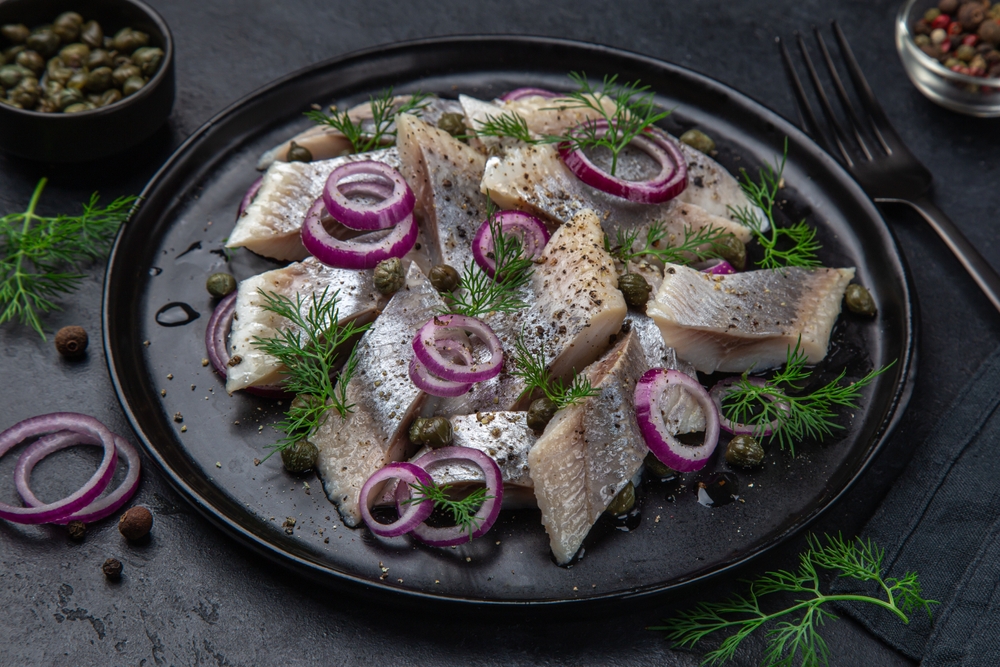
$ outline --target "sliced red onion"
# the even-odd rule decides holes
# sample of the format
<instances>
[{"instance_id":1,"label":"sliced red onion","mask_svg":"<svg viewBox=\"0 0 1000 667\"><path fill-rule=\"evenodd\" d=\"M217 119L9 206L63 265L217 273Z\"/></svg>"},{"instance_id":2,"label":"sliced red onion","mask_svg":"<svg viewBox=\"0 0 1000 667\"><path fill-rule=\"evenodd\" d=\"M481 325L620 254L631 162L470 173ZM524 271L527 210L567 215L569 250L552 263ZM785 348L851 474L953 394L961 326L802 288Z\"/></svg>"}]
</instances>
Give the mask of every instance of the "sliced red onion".
<instances>
[{"instance_id":1,"label":"sliced red onion","mask_svg":"<svg viewBox=\"0 0 1000 667\"><path fill-rule=\"evenodd\" d=\"M227 342L234 317L237 292L235 291L225 297L218 303L209 320L206 331L206 351L214 369L223 379L227 379L227 368L231 357L228 351ZM266 398L285 398L290 395L281 385L262 385L243 388L243 391Z\"/></svg>"},{"instance_id":2,"label":"sliced red onion","mask_svg":"<svg viewBox=\"0 0 1000 667\"><path fill-rule=\"evenodd\" d=\"M345 226L357 230L373 231L391 228L412 213L415 205L415 195L401 174L388 164L371 160L346 163L333 170L326 182L322 197L328 211L333 218ZM351 194L372 196L382 200L374 203L369 203L349 198ZM360 175L375 178L341 184L345 178Z\"/></svg>"},{"instance_id":3,"label":"sliced red onion","mask_svg":"<svg viewBox=\"0 0 1000 667\"><path fill-rule=\"evenodd\" d=\"M635 391L636 415L644 440L654 456L667 466L680 472L690 472L702 469L717 446L719 434L719 413L708 392L695 380L679 371L654 368L647 371L638 382ZM660 400L669 385L680 385L697 401L705 416L706 424L704 443L698 446L691 446L681 443L667 430L660 407Z\"/></svg>"},{"instance_id":4,"label":"sliced red onion","mask_svg":"<svg viewBox=\"0 0 1000 667\"><path fill-rule=\"evenodd\" d=\"M535 216L517 210L505 210L497 213L495 217L503 235L517 236L521 241L525 256L532 258L540 257L550 237L545 224ZM489 219L482 223L473 240L472 248L475 261L490 277L494 277L495 269L495 259L494 255L495 245Z\"/></svg>"},{"instance_id":5,"label":"sliced red onion","mask_svg":"<svg viewBox=\"0 0 1000 667\"><path fill-rule=\"evenodd\" d=\"M434 375L441 379L454 382L473 383L490 379L499 374L503 363L502 343L488 325L476 318L454 314L445 314L433 317L418 330L412 344L417 359ZM462 330L476 335L489 349L491 355L489 361L484 364L459 365L454 359L446 359L436 342L456 330Z\"/></svg>"},{"instance_id":6,"label":"sliced red onion","mask_svg":"<svg viewBox=\"0 0 1000 667\"><path fill-rule=\"evenodd\" d=\"M721 428L730 433L738 435L770 436L780 425L778 418L764 425L749 425L732 422L726 417L722 406L722 402L730 391L730 387L739 380L741 376L734 376L721 381L714 386L709 393L718 411ZM759 387L765 386L765 380L755 377L747 377L747 381L752 385ZM764 395L766 399L778 404L779 408L787 410L774 396Z\"/></svg>"},{"instance_id":7,"label":"sliced red onion","mask_svg":"<svg viewBox=\"0 0 1000 667\"><path fill-rule=\"evenodd\" d=\"M128 466L128 472L119 486L106 496L99 498L81 510L51 522L64 524L77 520L88 523L102 519L115 513L132 497L138 488L141 464L137 451L129 442L115 434L114 441L118 456L124 458ZM25 504L31 507L38 507L44 504L33 493L29 484L31 472L37 463L51 454L62 449L77 445L101 445L101 441L90 435L66 431L61 431L39 439L23 451L17 462L14 474L16 487Z\"/></svg>"},{"instance_id":8,"label":"sliced red onion","mask_svg":"<svg viewBox=\"0 0 1000 667\"><path fill-rule=\"evenodd\" d=\"M472 383L463 383L444 380L433 375L415 356L411 358L409 369L409 376L417 388L431 395L442 397L455 397L466 393L472 387ZM450 339L438 339L435 344L441 351L465 362L466 367L474 362L471 351L459 341Z\"/></svg>"},{"instance_id":9,"label":"sliced red onion","mask_svg":"<svg viewBox=\"0 0 1000 667\"><path fill-rule=\"evenodd\" d=\"M252 184L245 194L239 206L237 216L237 220L242 217L246 210L256 197L262 185L263 176L259 176Z\"/></svg>"},{"instance_id":10,"label":"sliced red onion","mask_svg":"<svg viewBox=\"0 0 1000 667\"><path fill-rule=\"evenodd\" d=\"M304 247L321 262L333 267L359 270L373 268L382 260L393 258L403 258L416 244L418 228L412 212L405 217L383 238L372 242L353 240L340 240L328 233L322 224L319 216L307 216L303 224L301 235Z\"/></svg>"},{"instance_id":11,"label":"sliced red onion","mask_svg":"<svg viewBox=\"0 0 1000 667\"><path fill-rule=\"evenodd\" d=\"M374 500L375 492L379 490L386 481L396 478L402 482L397 488L410 488L411 483L419 483L426 486L434 483L429 474L421 467L407 462L389 463L376 472L365 482L360 491L360 508L363 519L368 527L374 534L384 537L398 537L409 532L428 518L433 510L433 502L410 503L403 507L397 503L399 518L392 523L382 524L375 520L371 513L371 504Z\"/></svg>"},{"instance_id":12,"label":"sliced red onion","mask_svg":"<svg viewBox=\"0 0 1000 667\"><path fill-rule=\"evenodd\" d=\"M62 412L43 415L21 421L0 434L0 457L27 438L55 432L68 431L91 437L103 446L104 454L101 464L90 479L74 493L56 502L27 508L17 507L0 502L0 518L23 524L38 524L56 521L84 509L104 491L113 477L117 460L117 452L113 434L102 424L92 417L78 413Z\"/></svg>"},{"instance_id":13,"label":"sliced red onion","mask_svg":"<svg viewBox=\"0 0 1000 667\"><path fill-rule=\"evenodd\" d=\"M502 101L511 101L518 100L523 98L535 96L547 98L554 98L559 97L558 93L544 89L532 87L522 87L510 91L498 98Z\"/></svg>"},{"instance_id":14,"label":"sliced red onion","mask_svg":"<svg viewBox=\"0 0 1000 667\"><path fill-rule=\"evenodd\" d=\"M702 272L714 275L727 275L734 274L737 272L727 260L716 258L697 263L693 267Z\"/></svg>"},{"instance_id":15,"label":"sliced red onion","mask_svg":"<svg viewBox=\"0 0 1000 667\"><path fill-rule=\"evenodd\" d=\"M432 450L414 460L413 463L428 471L435 465L457 461L473 463L482 469L486 480L486 499L475 514L476 528L471 534L459 526L441 527L431 527L422 522L412 529L413 535L430 546L446 547L465 543L483 535L493 526L500 512L503 496L502 474L496 462L486 454L473 448L451 446ZM397 487L396 494L397 508L401 507L410 496L410 486L401 484ZM424 502L419 505L432 504Z\"/></svg>"},{"instance_id":16,"label":"sliced red onion","mask_svg":"<svg viewBox=\"0 0 1000 667\"><path fill-rule=\"evenodd\" d=\"M573 148L569 141L558 145L559 154L566 165L581 181L601 191L639 203L660 203L671 200L682 192L687 186L687 165L682 153L668 136L655 128L648 128L643 134L634 138L630 144L642 150L659 163L662 170L654 177L646 181L628 181L612 175L594 164L582 150ZM580 132L584 126L593 127L599 137L607 134L609 126L606 120L589 120L570 132Z\"/></svg>"}]
</instances>

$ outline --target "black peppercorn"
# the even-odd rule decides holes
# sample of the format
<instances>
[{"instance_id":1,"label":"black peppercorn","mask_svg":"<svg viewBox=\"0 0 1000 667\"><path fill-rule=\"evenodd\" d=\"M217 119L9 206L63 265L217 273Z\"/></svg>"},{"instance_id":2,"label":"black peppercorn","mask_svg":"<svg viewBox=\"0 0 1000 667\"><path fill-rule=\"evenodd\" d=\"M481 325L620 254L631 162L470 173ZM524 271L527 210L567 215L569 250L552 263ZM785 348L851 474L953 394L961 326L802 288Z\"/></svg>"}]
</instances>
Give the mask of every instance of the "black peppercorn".
<instances>
[{"instance_id":1,"label":"black peppercorn","mask_svg":"<svg viewBox=\"0 0 1000 667\"><path fill-rule=\"evenodd\" d=\"M109 558L102 564L102 570L106 578L111 581L119 581L121 578L123 568L122 563L117 559L113 558Z\"/></svg>"},{"instance_id":2,"label":"black peppercorn","mask_svg":"<svg viewBox=\"0 0 1000 667\"><path fill-rule=\"evenodd\" d=\"M965 2L959 9L956 17L958 21L966 31L975 31L983 21L985 17L985 12L980 4L973 2Z\"/></svg>"},{"instance_id":3,"label":"black peppercorn","mask_svg":"<svg viewBox=\"0 0 1000 667\"><path fill-rule=\"evenodd\" d=\"M148 534L152 526L153 518L151 513L147 508L140 506L134 506L121 515L119 522L119 531L125 538L131 541L139 540Z\"/></svg>"},{"instance_id":4,"label":"black peppercorn","mask_svg":"<svg viewBox=\"0 0 1000 667\"><path fill-rule=\"evenodd\" d=\"M80 541L84 539L86 532L86 526L83 521L76 520L68 522L67 527L69 538L75 541Z\"/></svg>"},{"instance_id":5,"label":"black peppercorn","mask_svg":"<svg viewBox=\"0 0 1000 667\"><path fill-rule=\"evenodd\" d=\"M938 9L943 13L949 14L953 14L958 8L959 4L959 0L941 0L938 4Z\"/></svg>"},{"instance_id":6,"label":"black peppercorn","mask_svg":"<svg viewBox=\"0 0 1000 667\"><path fill-rule=\"evenodd\" d=\"M55 336L55 345L58 352L65 357L70 358L79 357L85 353L88 343L88 336L85 330L79 326L68 326L60 329Z\"/></svg>"}]
</instances>

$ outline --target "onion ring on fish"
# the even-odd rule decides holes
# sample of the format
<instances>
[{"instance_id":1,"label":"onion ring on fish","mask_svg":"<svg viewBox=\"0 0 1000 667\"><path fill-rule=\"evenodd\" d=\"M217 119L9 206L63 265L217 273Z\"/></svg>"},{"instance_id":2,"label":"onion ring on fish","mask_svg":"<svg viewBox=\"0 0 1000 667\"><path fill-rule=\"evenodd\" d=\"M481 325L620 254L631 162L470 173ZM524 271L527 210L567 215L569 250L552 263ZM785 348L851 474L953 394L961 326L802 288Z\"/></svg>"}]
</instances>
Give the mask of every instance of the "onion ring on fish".
<instances>
[{"instance_id":1,"label":"onion ring on fish","mask_svg":"<svg viewBox=\"0 0 1000 667\"><path fill-rule=\"evenodd\" d=\"M382 238L374 241L344 240L333 237L324 227L316 207L325 205L320 198L313 206L307 214L301 230L301 237L304 247L321 262L331 267L358 270L374 268L380 261L392 258L402 258L415 246L418 234L418 228L412 212L406 216Z\"/></svg>"},{"instance_id":2,"label":"onion ring on fish","mask_svg":"<svg viewBox=\"0 0 1000 667\"><path fill-rule=\"evenodd\" d=\"M533 259L540 257L550 237L545 225L540 219L527 213L514 210L506 210L495 213L495 219L501 228L501 234L515 236L521 240L524 256ZM477 264L491 277L495 275L494 241L489 218L482 223L477 231L472 244L473 256Z\"/></svg>"},{"instance_id":3,"label":"onion ring on fish","mask_svg":"<svg viewBox=\"0 0 1000 667\"><path fill-rule=\"evenodd\" d=\"M363 485L360 492L360 512L365 523L374 534L384 537L396 537L406 534L425 521L433 511L433 502L409 502L405 508L398 502L399 519L389 524L383 524L375 520L371 513L374 491L389 479L397 479L401 482L397 488L409 489L412 482L427 485L433 484L433 479L422 467L406 462L389 463L373 474Z\"/></svg>"},{"instance_id":4,"label":"onion ring on fish","mask_svg":"<svg viewBox=\"0 0 1000 667\"><path fill-rule=\"evenodd\" d=\"M500 97L499 100L504 101L513 101L528 97L534 96L548 98L555 98L561 96L557 93L544 89L533 87L523 87L511 90Z\"/></svg>"},{"instance_id":5,"label":"onion ring on fish","mask_svg":"<svg viewBox=\"0 0 1000 667\"><path fill-rule=\"evenodd\" d=\"M446 314L433 317L418 330L412 344L416 358L433 374L444 380L455 382L470 383L479 382L493 378L500 373L503 363L502 343L489 326L477 318L454 314ZM447 332L458 329L463 330L477 336L490 349L490 359L484 364L459 365L456 361L445 358L437 344L438 340L446 337Z\"/></svg>"},{"instance_id":6,"label":"onion ring on fish","mask_svg":"<svg viewBox=\"0 0 1000 667\"><path fill-rule=\"evenodd\" d=\"M245 194L239 206L237 216L237 222L241 216L242 217L246 210L255 199L262 185L263 180L263 176L259 176L252 184Z\"/></svg>"},{"instance_id":7,"label":"onion ring on fish","mask_svg":"<svg viewBox=\"0 0 1000 667\"><path fill-rule=\"evenodd\" d=\"M646 444L655 457L667 466L679 472L693 472L704 467L717 446L720 427L719 412L709 393L695 380L682 372L660 368L652 368L645 373L636 385L635 393L636 413L638 423ZM696 446L685 445L668 432L660 408L659 403L666 388L672 385L680 385L695 399L703 411L706 420L705 437L702 445Z\"/></svg>"},{"instance_id":8,"label":"onion ring on fish","mask_svg":"<svg viewBox=\"0 0 1000 667\"><path fill-rule=\"evenodd\" d=\"M208 321L205 340L208 357L214 369L224 379L228 378L227 368L231 359L227 346L227 341L235 314L236 290L222 299L217 305ZM242 391L267 398L285 398L290 395L284 388L279 385L246 386Z\"/></svg>"},{"instance_id":9,"label":"onion ring on fish","mask_svg":"<svg viewBox=\"0 0 1000 667\"><path fill-rule=\"evenodd\" d=\"M367 160L346 163L333 170L327 179L322 195L327 210L332 217L343 225L355 230L374 231L390 228L400 223L413 211L415 204L415 195L400 173L392 167L382 162ZM349 195L374 197L380 201L372 203L351 199ZM347 177L363 176L372 178L342 183Z\"/></svg>"},{"instance_id":10,"label":"onion ring on fish","mask_svg":"<svg viewBox=\"0 0 1000 667\"><path fill-rule=\"evenodd\" d=\"M735 269L727 260L715 258L717 259L711 259L692 265L692 267L704 273L715 275L728 275L736 273Z\"/></svg>"},{"instance_id":11,"label":"onion ring on fish","mask_svg":"<svg viewBox=\"0 0 1000 667\"><path fill-rule=\"evenodd\" d=\"M718 410L721 429L730 433L740 435L769 436L781 426L777 418L766 424L756 425L749 425L732 422L725 417L722 402L730 391L731 386L742 377L734 376L723 380L716 384L709 392L712 399ZM766 384L763 379L755 377L747 377L746 379L749 384L762 388ZM763 397L783 407L776 397L764 394Z\"/></svg>"},{"instance_id":12,"label":"onion ring on fish","mask_svg":"<svg viewBox=\"0 0 1000 667\"><path fill-rule=\"evenodd\" d=\"M432 395L442 397L455 397L466 393L472 387L472 383L464 383L445 380L434 375L415 356L411 358L409 369L409 376L414 385L420 390ZM473 363L473 358L470 350L459 341L445 338L440 338L435 341L435 345L443 352L448 353L455 357L461 357L467 367Z\"/></svg>"},{"instance_id":13,"label":"onion ring on fish","mask_svg":"<svg viewBox=\"0 0 1000 667\"><path fill-rule=\"evenodd\" d=\"M565 141L557 145L559 154L566 166L584 183L609 194L640 203L661 203L671 200L685 190L687 183L687 162L680 150L666 134L651 126L632 140L631 145L642 150L659 163L661 168L659 173L651 179L644 181L631 181L619 178L605 171L592 162L582 150L573 147L572 141ZM605 120L589 120L570 130L570 136L594 133L599 139L609 132L609 123Z\"/></svg>"}]
</instances>

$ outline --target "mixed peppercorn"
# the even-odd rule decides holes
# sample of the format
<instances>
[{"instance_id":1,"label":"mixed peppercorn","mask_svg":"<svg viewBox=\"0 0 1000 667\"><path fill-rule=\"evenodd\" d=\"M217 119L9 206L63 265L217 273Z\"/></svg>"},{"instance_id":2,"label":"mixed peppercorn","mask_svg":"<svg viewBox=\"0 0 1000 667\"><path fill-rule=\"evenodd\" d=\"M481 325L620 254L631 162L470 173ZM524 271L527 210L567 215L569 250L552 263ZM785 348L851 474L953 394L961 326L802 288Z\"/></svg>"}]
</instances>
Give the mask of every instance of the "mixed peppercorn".
<instances>
[{"instance_id":1,"label":"mixed peppercorn","mask_svg":"<svg viewBox=\"0 0 1000 667\"><path fill-rule=\"evenodd\" d=\"M928 9L922 18L913 23L914 42L925 53L953 71L966 75L982 77L1000 77L1000 6L1000 2L992 4L987 0L940 0L937 7Z\"/></svg>"}]
</instances>

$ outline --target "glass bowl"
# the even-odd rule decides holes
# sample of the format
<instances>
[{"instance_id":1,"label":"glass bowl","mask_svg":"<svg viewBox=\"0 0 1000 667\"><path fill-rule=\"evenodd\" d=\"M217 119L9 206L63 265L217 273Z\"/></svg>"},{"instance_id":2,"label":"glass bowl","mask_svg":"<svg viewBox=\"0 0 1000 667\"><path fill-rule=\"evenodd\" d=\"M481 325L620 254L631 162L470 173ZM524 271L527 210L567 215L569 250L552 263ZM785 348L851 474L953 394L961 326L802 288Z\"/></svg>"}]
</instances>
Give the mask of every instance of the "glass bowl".
<instances>
[{"instance_id":1,"label":"glass bowl","mask_svg":"<svg viewBox=\"0 0 1000 667\"><path fill-rule=\"evenodd\" d=\"M950 70L937 60L923 52L914 41L912 26L929 9L937 6L936 0L909 0L901 7L896 20L896 45L905 70L914 85L930 100L948 109L969 115L981 117L1000 117L1000 79L967 75Z\"/></svg>"}]
</instances>

